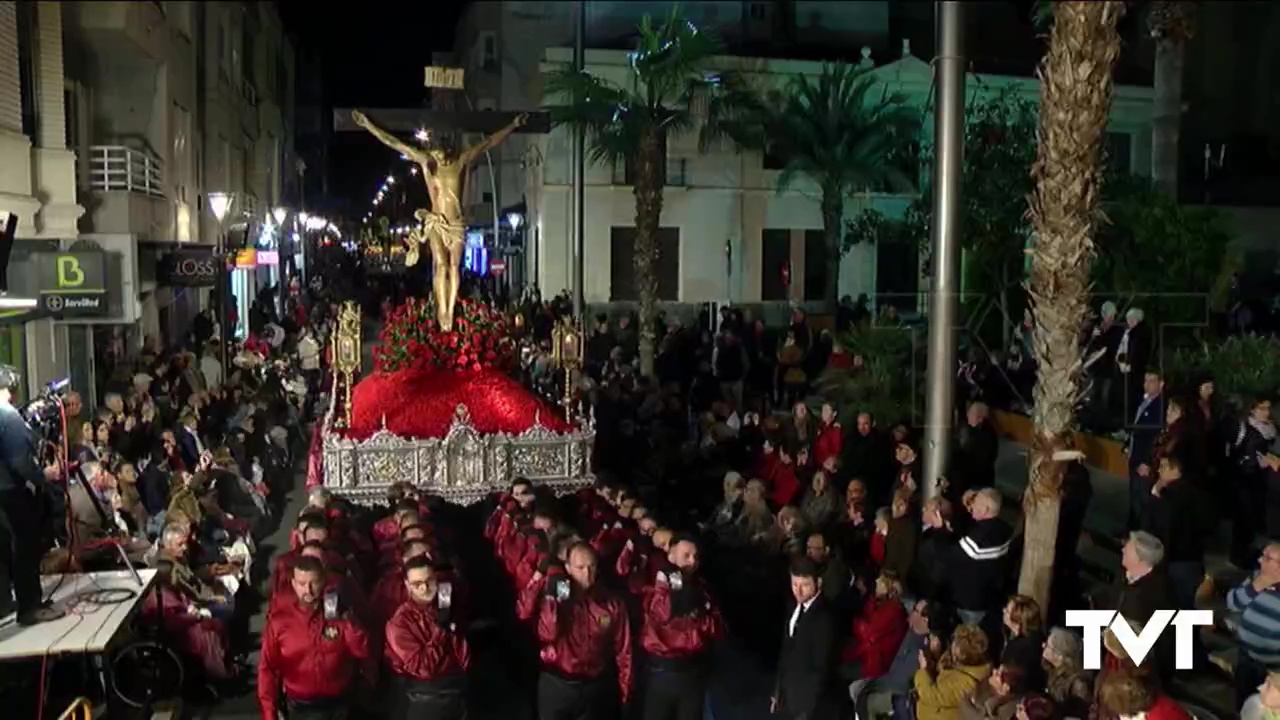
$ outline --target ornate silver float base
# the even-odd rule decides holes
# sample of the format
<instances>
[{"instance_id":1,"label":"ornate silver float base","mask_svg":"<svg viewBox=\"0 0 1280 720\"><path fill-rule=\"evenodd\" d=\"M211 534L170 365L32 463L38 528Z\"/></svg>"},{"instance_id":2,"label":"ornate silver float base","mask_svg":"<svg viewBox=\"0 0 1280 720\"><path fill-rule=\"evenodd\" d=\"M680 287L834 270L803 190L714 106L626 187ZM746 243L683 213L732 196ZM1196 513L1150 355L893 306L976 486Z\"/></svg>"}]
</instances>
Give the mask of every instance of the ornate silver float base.
<instances>
[{"instance_id":1,"label":"ornate silver float base","mask_svg":"<svg viewBox=\"0 0 1280 720\"><path fill-rule=\"evenodd\" d=\"M593 422L588 419L579 430L564 434L552 432L536 420L534 426L520 435L482 434L473 427L466 406L459 404L447 435L439 439L412 439L400 437L384 428L363 441L350 440L335 434L326 434L323 447L324 485L332 492L360 505L385 504L389 488L396 482L409 481L422 490L458 504L471 504L494 492L506 490L514 477L524 477L561 495L590 485L595 481L590 471L590 459L594 436Z\"/></svg>"}]
</instances>

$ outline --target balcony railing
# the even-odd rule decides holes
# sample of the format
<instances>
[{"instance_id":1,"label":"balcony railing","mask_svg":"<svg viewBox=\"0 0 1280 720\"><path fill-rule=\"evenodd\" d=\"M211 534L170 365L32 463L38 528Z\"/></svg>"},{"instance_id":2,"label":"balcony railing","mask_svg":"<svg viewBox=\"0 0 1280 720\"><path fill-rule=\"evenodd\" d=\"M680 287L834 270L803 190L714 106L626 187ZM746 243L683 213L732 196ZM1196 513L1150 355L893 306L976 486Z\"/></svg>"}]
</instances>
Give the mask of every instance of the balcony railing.
<instances>
[{"instance_id":1,"label":"balcony railing","mask_svg":"<svg viewBox=\"0 0 1280 720\"><path fill-rule=\"evenodd\" d=\"M161 160L147 152L123 146L91 146L88 151L89 187L95 191L120 191L140 193L156 197L165 197Z\"/></svg>"}]
</instances>

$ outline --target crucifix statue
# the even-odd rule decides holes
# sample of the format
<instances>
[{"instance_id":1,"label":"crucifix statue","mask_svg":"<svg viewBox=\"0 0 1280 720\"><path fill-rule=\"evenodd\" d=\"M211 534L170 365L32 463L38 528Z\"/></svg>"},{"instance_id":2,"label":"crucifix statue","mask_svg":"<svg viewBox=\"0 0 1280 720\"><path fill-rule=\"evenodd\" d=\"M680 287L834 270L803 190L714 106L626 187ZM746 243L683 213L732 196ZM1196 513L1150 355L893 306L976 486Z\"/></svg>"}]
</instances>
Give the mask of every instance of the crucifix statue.
<instances>
[{"instance_id":1,"label":"crucifix statue","mask_svg":"<svg viewBox=\"0 0 1280 720\"><path fill-rule=\"evenodd\" d=\"M365 114L357 110L352 112L353 121L384 144L402 154L419 165L431 199L431 210L418 210L415 214L420 226L409 236L410 246L406 256L406 265L412 266L417 262L420 244L427 242L433 261L433 290L437 319L442 330L452 330L454 311L460 286L460 271L465 245L465 224L460 201L468 168L477 158L498 145L527 122L527 114L518 115L510 124L471 146L460 150L453 150L435 142L415 148L373 124Z\"/></svg>"}]
</instances>

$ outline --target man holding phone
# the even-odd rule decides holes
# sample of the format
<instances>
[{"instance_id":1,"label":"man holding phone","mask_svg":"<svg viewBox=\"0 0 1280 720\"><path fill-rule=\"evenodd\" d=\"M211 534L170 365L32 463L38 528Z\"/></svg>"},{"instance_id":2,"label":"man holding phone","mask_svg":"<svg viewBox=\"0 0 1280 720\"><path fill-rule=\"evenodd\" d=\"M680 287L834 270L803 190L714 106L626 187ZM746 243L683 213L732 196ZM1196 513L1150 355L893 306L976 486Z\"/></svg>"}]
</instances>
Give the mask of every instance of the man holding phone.
<instances>
[{"instance_id":1,"label":"man holding phone","mask_svg":"<svg viewBox=\"0 0 1280 720\"><path fill-rule=\"evenodd\" d=\"M579 542L568 550L564 577L548 576L545 593L538 616L537 632L542 670L538 688L538 717L542 720L602 720L617 716L608 682L616 669L619 702L625 707L630 698L633 677L630 623L623 599L596 584L597 555L588 543Z\"/></svg>"},{"instance_id":2,"label":"man holding phone","mask_svg":"<svg viewBox=\"0 0 1280 720\"><path fill-rule=\"evenodd\" d=\"M342 610L334 595L325 592L326 570L320 559L303 556L292 567L291 582L293 598L269 614L263 631L258 673L257 692L263 720L276 720L283 705L290 720L346 720L350 713L352 697L358 689L376 687L378 662L370 652L368 635L351 614Z\"/></svg>"},{"instance_id":3,"label":"man holding phone","mask_svg":"<svg viewBox=\"0 0 1280 720\"><path fill-rule=\"evenodd\" d=\"M406 560L404 568L404 581L409 597L396 611L386 626L385 656L393 677L394 697L391 720L462 720L467 716L465 699L466 675L470 661L469 648L452 617L453 592L451 583L439 579L428 558L422 555Z\"/></svg>"}]
</instances>

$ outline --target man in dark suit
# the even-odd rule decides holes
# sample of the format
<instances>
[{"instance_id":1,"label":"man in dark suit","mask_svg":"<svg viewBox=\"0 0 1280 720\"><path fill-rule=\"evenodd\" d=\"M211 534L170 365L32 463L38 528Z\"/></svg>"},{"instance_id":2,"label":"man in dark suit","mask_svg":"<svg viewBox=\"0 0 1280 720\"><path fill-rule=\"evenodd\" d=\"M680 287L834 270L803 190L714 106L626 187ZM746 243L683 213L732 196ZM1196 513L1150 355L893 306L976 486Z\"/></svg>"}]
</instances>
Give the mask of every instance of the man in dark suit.
<instances>
[{"instance_id":1,"label":"man in dark suit","mask_svg":"<svg viewBox=\"0 0 1280 720\"><path fill-rule=\"evenodd\" d=\"M960 504L968 490L995 486L995 465L999 451L999 437L989 418L989 407L984 403L979 401L968 405L964 424L959 430L948 468L946 497L954 505Z\"/></svg>"},{"instance_id":2,"label":"man in dark suit","mask_svg":"<svg viewBox=\"0 0 1280 720\"><path fill-rule=\"evenodd\" d=\"M774 692L771 699L771 712L789 720L814 720L826 704L838 632L834 618L822 595L821 569L808 556L793 560L790 570L791 588L795 603L788 614L784 629Z\"/></svg>"},{"instance_id":3,"label":"man in dark suit","mask_svg":"<svg viewBox=\"0 0 1280 720\"><path fill-rule=\"evenodd\" d=\"M1138 529L1155 481L1156 469L1153 465L1155 446L1165 422L1165 409L1163 397L1164 382L1159 373L1153 371L1145 374L1143 382L1143 396L1133 417L1129 418L1129 442L1126 450L1129 469L1129 529Z\"/></svg>"}]
</instances>

